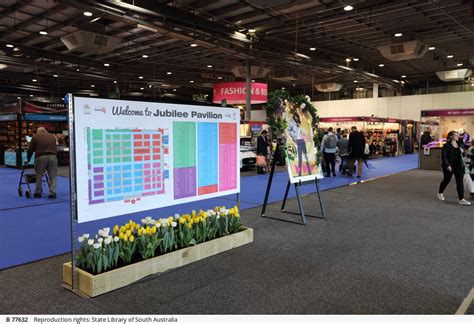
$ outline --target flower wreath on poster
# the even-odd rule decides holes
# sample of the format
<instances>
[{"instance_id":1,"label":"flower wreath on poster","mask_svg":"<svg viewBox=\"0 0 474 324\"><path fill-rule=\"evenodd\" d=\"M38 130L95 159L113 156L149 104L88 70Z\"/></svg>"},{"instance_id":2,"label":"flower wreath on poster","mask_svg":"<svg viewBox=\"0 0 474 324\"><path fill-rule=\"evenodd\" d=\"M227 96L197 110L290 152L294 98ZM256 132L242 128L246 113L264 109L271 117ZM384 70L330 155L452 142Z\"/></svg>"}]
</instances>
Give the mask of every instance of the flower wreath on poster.
<instances>
[{"instance_id":1,"label":"flower wreath on poster","mask_svg":"<svg viewBox=\"0 0 474 324\"><path fill-rule=\"evenodd\" d=\"M318 149L319 140L316 132L319 119L315 108L310 101L310 97L301 95L294 97L290 97L287 91L278 90L270 94L270 99L267 105L267 119L274 135L279 139L285 139L283 147L285 154L289 177L291 183L302 182L312 180L323 177L320 165L320 156Z\"/></svg>"}]
</instances>

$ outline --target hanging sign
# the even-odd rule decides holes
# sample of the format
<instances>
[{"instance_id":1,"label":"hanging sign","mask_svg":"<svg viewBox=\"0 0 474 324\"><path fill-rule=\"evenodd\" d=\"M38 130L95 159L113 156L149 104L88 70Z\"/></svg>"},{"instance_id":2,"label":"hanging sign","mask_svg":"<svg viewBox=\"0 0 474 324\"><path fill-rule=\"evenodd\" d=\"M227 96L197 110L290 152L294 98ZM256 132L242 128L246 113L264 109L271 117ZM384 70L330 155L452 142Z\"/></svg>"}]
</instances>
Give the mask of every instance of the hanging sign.
<instances>
[{"instance_id":1,"label":"hanging sign","mask_svg":"<svg viewBox=\"0 0 474 324\"><path fill-rule=\"evenodd\" d=\"M221 104L222 100L226 100L227 104L242 104L246 103L246 82L226 82L224 83L220 83L214 84L213 99L213 103ZM266 83L257 83L253 82L251 85L251 103L256 104L267 103L267 92L268 87Z\"/></svg>"}]
</instances>

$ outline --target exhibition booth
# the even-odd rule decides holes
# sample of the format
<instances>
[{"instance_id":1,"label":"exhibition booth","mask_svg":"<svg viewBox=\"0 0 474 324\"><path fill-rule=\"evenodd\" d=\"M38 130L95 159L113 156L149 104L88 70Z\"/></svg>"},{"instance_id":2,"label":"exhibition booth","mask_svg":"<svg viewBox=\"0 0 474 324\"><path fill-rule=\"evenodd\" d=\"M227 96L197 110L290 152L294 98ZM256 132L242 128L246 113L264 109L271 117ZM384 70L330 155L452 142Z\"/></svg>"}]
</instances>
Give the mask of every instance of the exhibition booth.
<instances>
[{"instance_id":1,"label":"exhibition booth","mask_svg":"<svg viewBox=\"0 0 474 324\"><path fill-rule=\"evenodd\" d=\"M406 138L408 138L410 145L410 153L417 149L416 135L416 122L409 120L404 120L393 118L385 118L370 116L372 117L328 117L320 118L319 129L325 132L331 126L335 131L339 128L350 132L352 126L356 126L358 130L364 132L368 145L373 145L374 153L371 157L392 156L399 155L406 150L402 147Z\"/></svg>"},{"instance_id":2,"label":"exhibition booth","mask_svg":"<svg viewBox=\"0 0 474 324\"><path fill-rule=\"evenodd\" d=\"M433 110L421 111L421 121L418 136L416 137L421 138L425 134L429 134L430 139L428 143L423 145L423 150L420 150L420 169L439 170L441 165L441 150L446 141L447 133L454 130L462 134L468 134L465 138L465 145L470 146L470 137L474 132L474 109L446 109L444 110Z\"/></svg>"}]
</instances>

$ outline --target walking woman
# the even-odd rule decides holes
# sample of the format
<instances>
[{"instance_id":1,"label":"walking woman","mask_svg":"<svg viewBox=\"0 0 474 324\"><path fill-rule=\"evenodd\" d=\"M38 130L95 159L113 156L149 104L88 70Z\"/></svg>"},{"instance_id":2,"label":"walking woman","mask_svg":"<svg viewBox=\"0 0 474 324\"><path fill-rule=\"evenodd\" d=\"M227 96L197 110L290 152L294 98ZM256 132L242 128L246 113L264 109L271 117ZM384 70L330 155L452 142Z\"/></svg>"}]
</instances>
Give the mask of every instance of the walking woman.
<instances>
[{"instance_id":1,"label":"walking woman","mask_svg":"<svg viewBox=\"0 0 474 324\"><path fill-rule=\"evenodd\" d=\"M443 193L450 181L454 173L456 182L456 186L460 205L464 205L468 206L472 204L464 199L464 194L463 179L465 171L464 163L462 157L462 151L458 144L459 134L455 131L450 131L447 137L447 141L442 150L442 167L444 178L440 185L438 195L438 199L444 201L445 199Z\"/></svg>"}]
</instances>

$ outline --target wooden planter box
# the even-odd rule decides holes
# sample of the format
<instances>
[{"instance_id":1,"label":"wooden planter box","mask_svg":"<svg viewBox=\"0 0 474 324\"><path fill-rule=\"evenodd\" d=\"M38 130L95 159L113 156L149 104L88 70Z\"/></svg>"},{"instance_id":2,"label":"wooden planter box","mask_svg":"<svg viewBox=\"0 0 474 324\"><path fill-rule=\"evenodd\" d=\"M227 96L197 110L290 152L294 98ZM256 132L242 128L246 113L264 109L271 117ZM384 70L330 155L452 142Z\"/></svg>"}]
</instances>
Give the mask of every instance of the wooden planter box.
<instances>
[{"instance_id":1,"label":"wooden planter box","mask_svg":"<svg viewBox=\"0 0 474 324\"><path fill-rule=\"evenodd\" d=\"M76 272L77 276L77 289L81 292L90 297L94 297L128 285L141 279L147 276L183 266L234 248L253 242L253 228L245 228L240 232L199 244L191 247L185 248L116 269L96 275L91 274L78 268ZM72 287L72 279L71 262L63 263L63 281L66 286Z\"/></svg>"}]
</instances>

